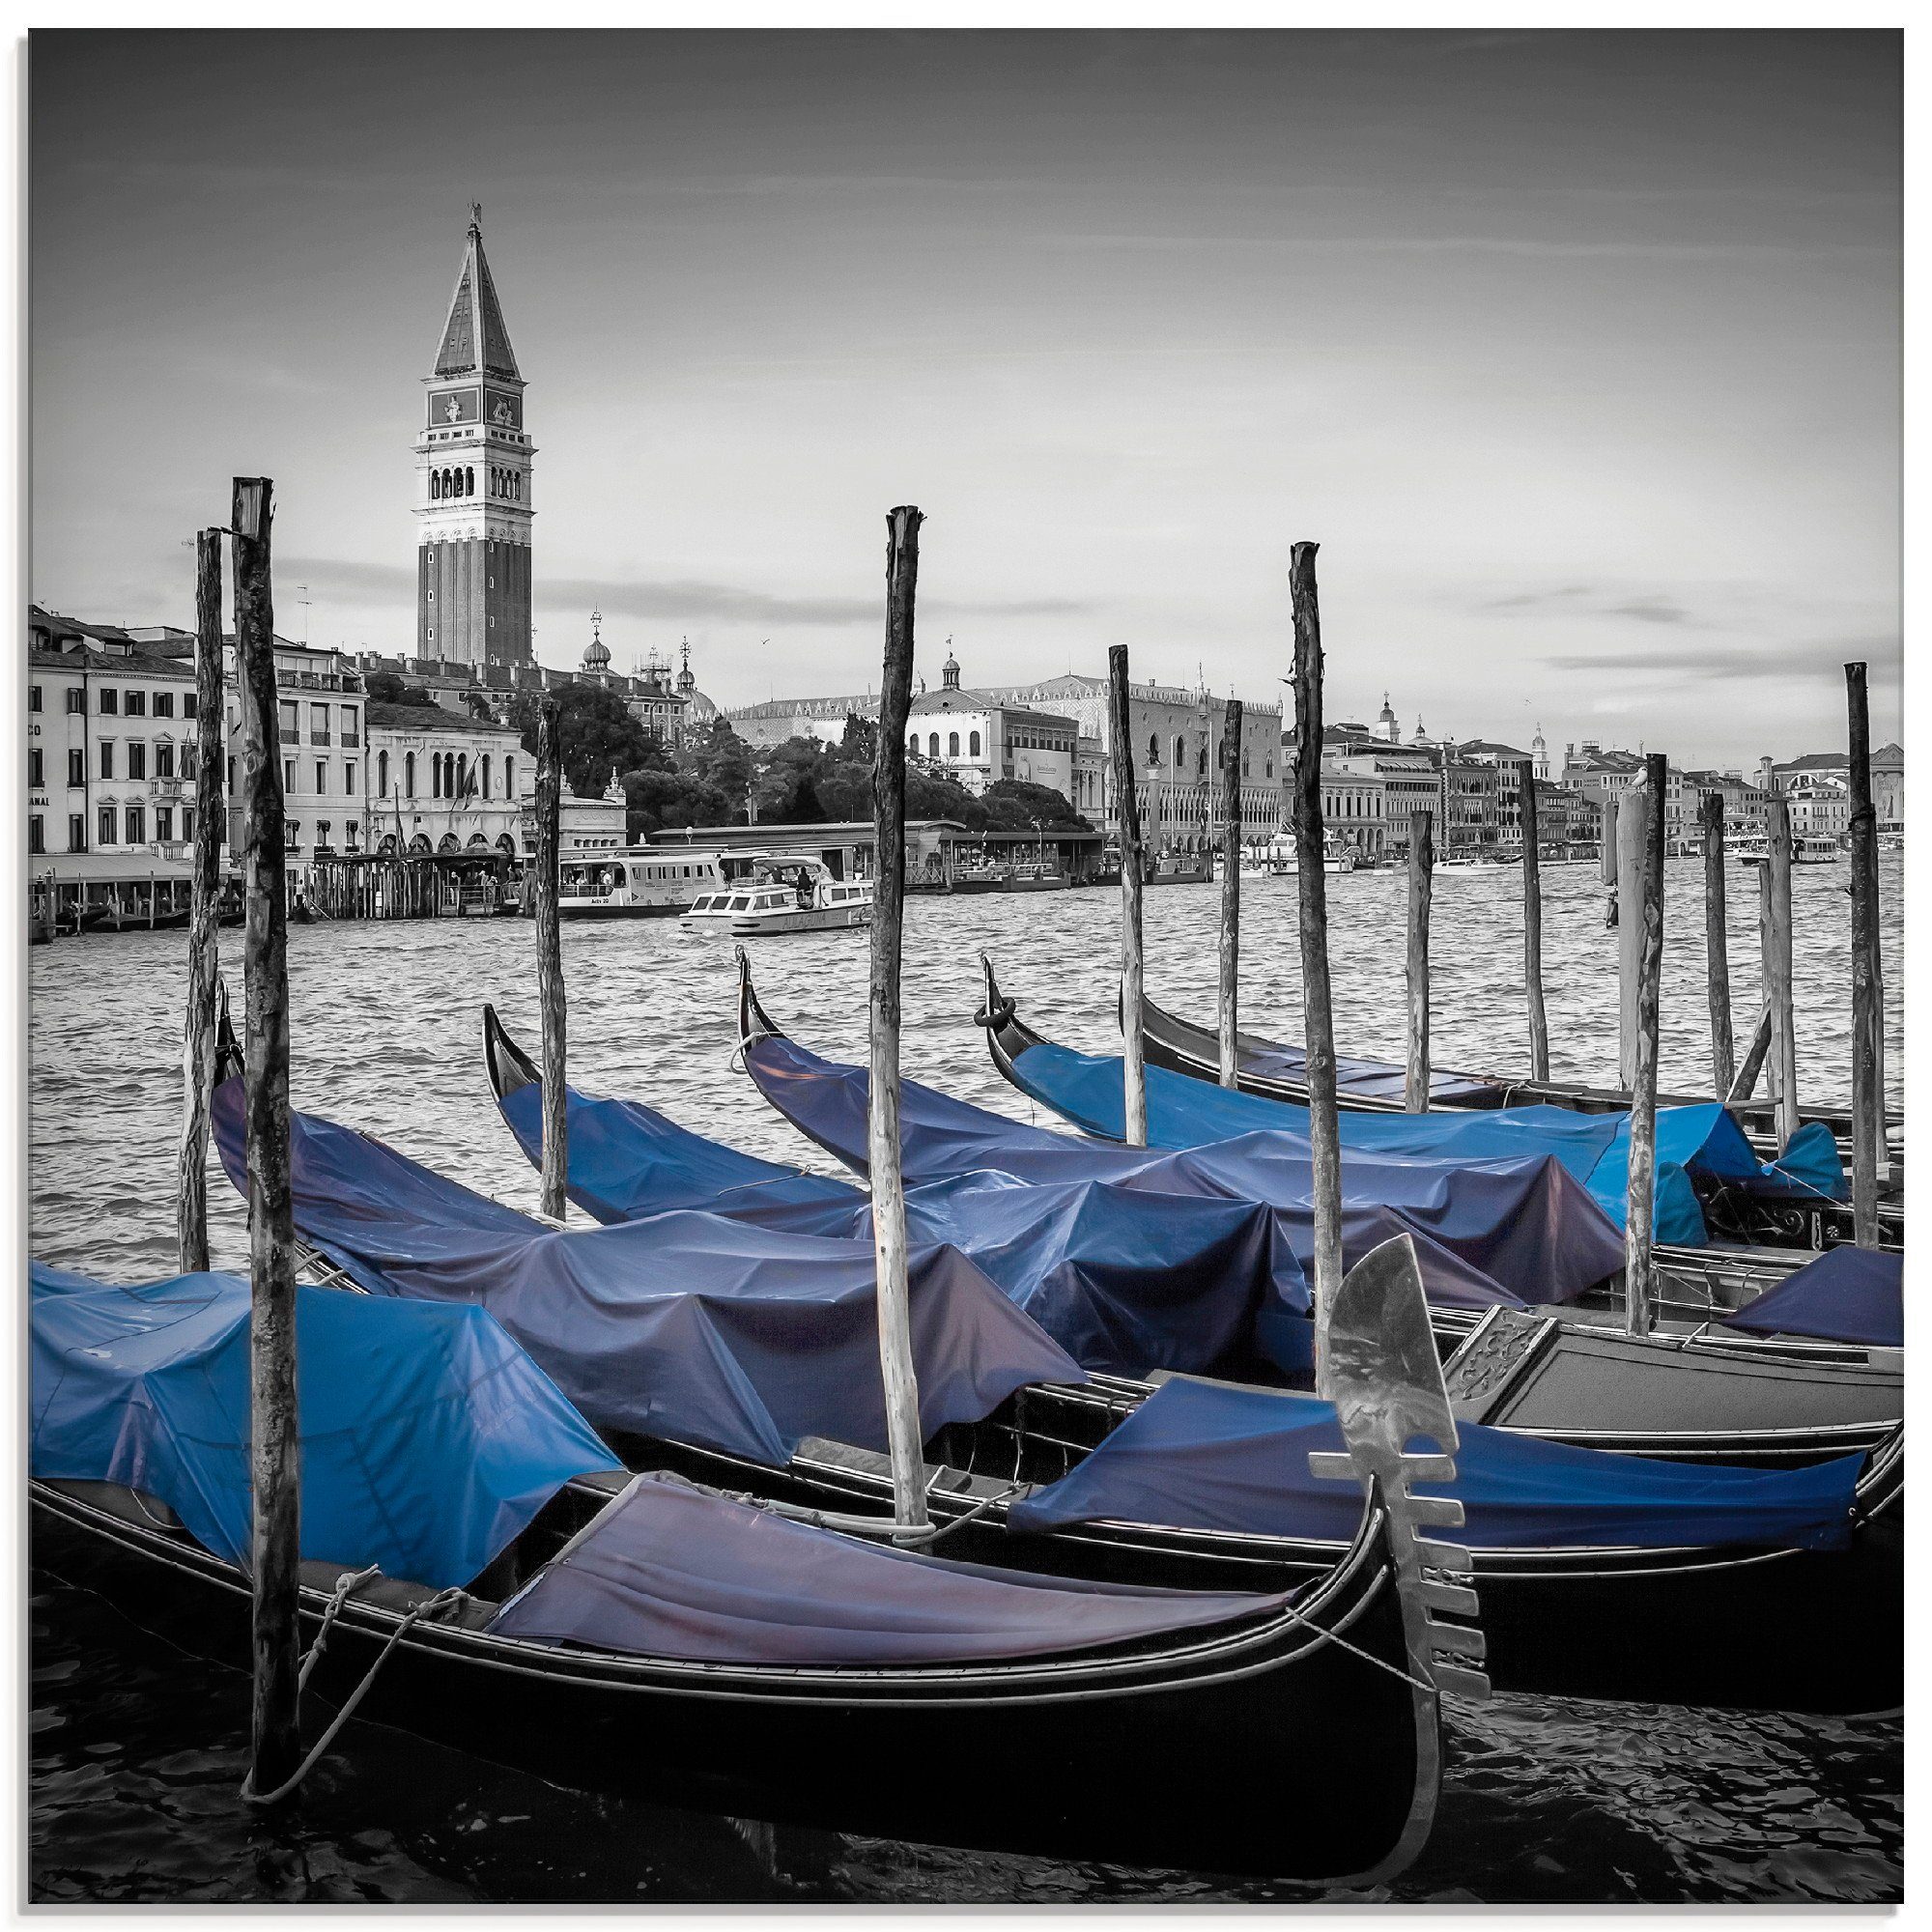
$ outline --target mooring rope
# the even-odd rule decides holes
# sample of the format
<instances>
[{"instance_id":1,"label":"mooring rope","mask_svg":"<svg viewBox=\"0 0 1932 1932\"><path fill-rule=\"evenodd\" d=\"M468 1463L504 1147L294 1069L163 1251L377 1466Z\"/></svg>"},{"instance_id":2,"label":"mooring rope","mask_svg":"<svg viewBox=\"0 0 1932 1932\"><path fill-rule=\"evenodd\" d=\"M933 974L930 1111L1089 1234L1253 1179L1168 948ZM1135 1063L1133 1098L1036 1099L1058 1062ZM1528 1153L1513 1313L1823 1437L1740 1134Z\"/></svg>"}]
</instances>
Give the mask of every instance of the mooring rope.
<instances>
[{"instance_id":1,"label":"mooring rope","mask_svg":"<svg viewBox=\"0 0 1932 1932\"><path fill-rule=\"evenodd\" d=\"M359 1704L395 1647L417 1622L434 1618L469 1600L467 1591L452 1586L414 1605L401 1618L374 1662L320 1738L289 1778L266 1795L252 1789L252 1767L240 1791L249 1804L266 1807L280 1802L302 1782L330 1747ZM372 1565L360 1572L345 1575L338 1581L324 1613L318 1634L299 1669L298 1692L304 1687L337 1615L352 1593L380 1573L380 1566Z\"/></svg>"}]
</instances>

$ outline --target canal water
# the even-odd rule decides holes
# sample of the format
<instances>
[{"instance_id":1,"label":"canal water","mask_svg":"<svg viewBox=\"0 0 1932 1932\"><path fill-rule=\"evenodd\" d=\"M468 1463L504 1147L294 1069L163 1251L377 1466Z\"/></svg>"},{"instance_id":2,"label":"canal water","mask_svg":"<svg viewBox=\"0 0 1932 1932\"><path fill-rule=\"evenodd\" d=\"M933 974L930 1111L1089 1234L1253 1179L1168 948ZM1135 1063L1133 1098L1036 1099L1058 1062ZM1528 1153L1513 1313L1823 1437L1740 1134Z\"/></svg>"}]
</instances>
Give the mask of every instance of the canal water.
<instances>
[{"instance_id":1,"label":"canal water","mask_svg":"<svg viewBox=\"0 0 1932 1932\"><path fill-rule=\"evenodd\" d=\"M38 1567L32 1574L31 1892L39 1900L1061 1902L1304 1899L1307 1888L979 1853L735 1820L574 1793L373 1724L352 1723L288 1817L257 1818L236 1795L245 1770L247 1680L183 1656L124 1621L108 1605ZM1451 1712L1451 1770L1433 1842L1391 1897L1482 1902L1896 1901L1902 1889L1902 1722L1891 1717L1834 1719L1514 1696ZM535 1177L497 1118L479 1055L482 1002L533 1045L538 1036L531 927L507 920L298 926L290 933L294 1099L519 1205L534 1206ZM35 1256L114 1280L170 1272L185 934L157 932L59 942L32 952L30 1213ZM756 1153L831 1171L733 1069L735 979L730 945L649 921L565 926L571 1076L585 1091L632 1096ZM1026 1119L1034 1110L994 1072L975 1022L983 950L1025 1017L1054 1039L1095 1050L1117 1049L1118 895L1093 892L915 899L908 904L903 1038L906 1074ZM1433 932L1433 1040L1439 1066L1507 1072L1525 1067L1519 872L1438 872ZM1610 1083L1616 1061L1616 949L1593 866L1545 869L1545 967L1553 1075ZM1398 872L1328 877L1337 1042L1343 1052L1400 1059L1406 881ZM1850 1013L1846 868L1836 865L1793 875L1800 1093L1818 1101L1848 1097ZM865 1057L867 941L856 932L766 940L753 955L761 997L778 1025L832 1058ZM1668 865L1662 1082L1677 1092L1709 1089L1700 862ZM1241 1019L1256 1033L1300 1037L1295 881L1245 883ZM1147 895L1148 990L1173 1010L1212 1018L1218 891L1179 885ZM1730 867L1730 960L1741 1033L1758 1009L1755 879ZM1884 878L1889 1093L1899 1103L1900 868L1889 854ZM216 1173L210 1182L216 1266L246 1267L240 1200ZM1723 1631L1657 1632L1659 1642L1721 1646ZM1052 1802L1014 1766L1013 1804ZM240 931L228 931L225 970L239 983ZM830 1760L797 1767L800 1777L838 1777ZM1857 1632L1819 1631L1817 1642L1857 1642Z\"/></svg>"}]
</instances>

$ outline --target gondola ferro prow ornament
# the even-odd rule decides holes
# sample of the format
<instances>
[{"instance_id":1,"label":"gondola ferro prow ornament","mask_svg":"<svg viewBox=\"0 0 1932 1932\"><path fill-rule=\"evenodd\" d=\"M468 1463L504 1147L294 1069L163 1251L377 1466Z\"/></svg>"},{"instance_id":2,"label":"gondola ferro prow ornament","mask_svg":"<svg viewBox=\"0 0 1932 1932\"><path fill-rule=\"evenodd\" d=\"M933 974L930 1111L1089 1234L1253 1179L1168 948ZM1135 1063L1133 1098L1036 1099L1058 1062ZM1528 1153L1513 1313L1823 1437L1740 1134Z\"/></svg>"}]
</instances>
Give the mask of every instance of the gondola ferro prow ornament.
<instances>
[{"instance_id":1,"label":"gondola ferro prow ornament","mask_svg":"<svg viewBox=\"0 0 1932 1932\"><path fill-rule=\"evenodd\" d=\"M739 1052L758 1039L778 1036L778 1031L758 1002L753 981L749 957L744 948L740 946L734 949L739 975Z\"/></svg>"},{"instance_id":2,"label":"gondola ferro prow ornament","mask_svg":"<svg viewBox=\"0 0 1932 1932\"><path fill-rule=\"evenodd\" d=\"M1454 1497L1414 1495L1412 1482L1445 1483L1454 1478L1458 1432L1445 1389L1412 1242L1405 1235L1377 1247L1347 1273L1332 1309L1319 1369L1319 1394L1334 1404L1349 1452L1311 1452L1310 1470L1317 1477L1357 1481L1386 1508L1411 1667L1440 1691L1483 1701L1490 1694L1483 1633L1473 1625L1479 1600L1465 1580L1472 1569L1468 1550L1426 1536L1423 1527L1459 1528L1463 1523L1463 1505ZM1441 1453L1411 1453L1407 1445L1422 1436ZM1435 1611L1473 1620L1467 1624L1439 1621Z\"/></svg>"}]
</instances>

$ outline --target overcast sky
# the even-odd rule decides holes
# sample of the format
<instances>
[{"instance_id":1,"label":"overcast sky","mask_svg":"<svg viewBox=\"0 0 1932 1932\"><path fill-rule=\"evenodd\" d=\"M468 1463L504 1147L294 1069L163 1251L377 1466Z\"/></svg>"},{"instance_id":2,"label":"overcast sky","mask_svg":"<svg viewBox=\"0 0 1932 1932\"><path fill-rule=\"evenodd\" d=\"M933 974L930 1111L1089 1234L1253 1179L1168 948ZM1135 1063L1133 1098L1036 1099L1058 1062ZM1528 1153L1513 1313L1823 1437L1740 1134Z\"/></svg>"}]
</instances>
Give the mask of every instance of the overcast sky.
<instances>
[{"instance_id":1,"label":"overcast sky","mask_svg":"<svg viewBox=\"0 0 1932 1932\"><path fill-rule=\"evenodd\" d=\"M225 517L232 473L275 477L278 629L318 641L408 652L414 638L413 439L472 197L528 393L538 656L576 663L597 604L619 668L688 635L701 685L722 702L867 688L880 663L885 510L923 507L920 670L934 679L949 632L970 684L1103 668L1108 643L1130 643L1135 673L1275 698L1288 665L1287 546L1318 539L1331 717L1372 716L1390 690L1406 731L1626 743L1725 765L1842 741L1842 659L1871 660L1879 732L1898 730L1899 41L1893 34L39 35L32 42L32 595L79 617L192 624L192 530Z\"/></svg>"}]
</instances>

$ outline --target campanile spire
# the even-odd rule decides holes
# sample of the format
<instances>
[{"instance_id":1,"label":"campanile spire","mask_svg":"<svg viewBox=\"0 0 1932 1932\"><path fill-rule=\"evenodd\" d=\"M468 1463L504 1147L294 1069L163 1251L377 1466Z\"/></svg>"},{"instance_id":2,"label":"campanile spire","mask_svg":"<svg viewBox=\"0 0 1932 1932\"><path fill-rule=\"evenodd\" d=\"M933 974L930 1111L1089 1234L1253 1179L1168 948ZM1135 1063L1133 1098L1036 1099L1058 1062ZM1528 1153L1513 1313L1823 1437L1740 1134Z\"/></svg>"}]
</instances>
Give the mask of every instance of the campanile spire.
<instances>
[{"instance_id":1,"label":"campanile spire","mask_svg":"<svg viewBox=\"0 0 1932 1932\"><path fill-rule=\"evenodd\" d=\"M469 664L519 664L532 661L530 611L531 460L535 451L525 425L523 380L483 246L480 204L472 202L462 260L426 388L426 419L417 442L418 655Z\"/></svg>"}]
</instances>

